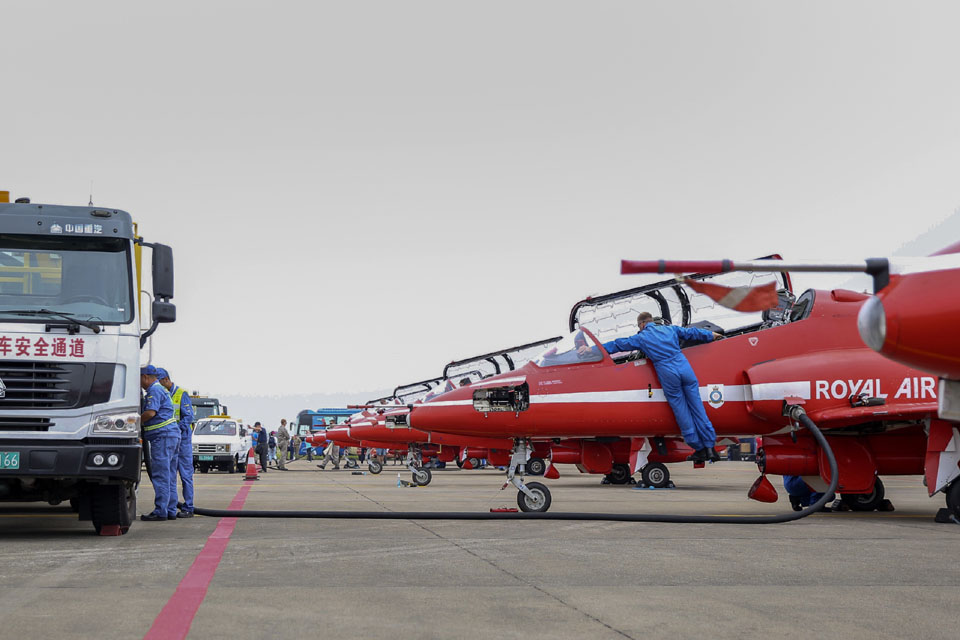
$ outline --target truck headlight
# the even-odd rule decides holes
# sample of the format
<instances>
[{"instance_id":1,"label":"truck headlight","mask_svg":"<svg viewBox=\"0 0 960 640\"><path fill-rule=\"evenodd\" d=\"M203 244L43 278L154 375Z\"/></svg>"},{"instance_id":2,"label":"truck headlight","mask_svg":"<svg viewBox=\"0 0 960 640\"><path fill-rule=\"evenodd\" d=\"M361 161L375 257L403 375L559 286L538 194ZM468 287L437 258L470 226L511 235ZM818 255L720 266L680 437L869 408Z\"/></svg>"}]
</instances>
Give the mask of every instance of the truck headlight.
<instances>
[{"instance_id":1,"label":"truck headlight","mask_svg":"<svg viewBox=\"0 0 960 640\"><path fill-rule=\"evenodd\" d=\"M138 434L140 429L140 414L109 414L98 416L95 421L93 432L99 434L123 435Z\"/></svg>"},{"instance_id":2,"label":"truck headlight","mask_svg":"<svg viewBox=\"0 0 960 640\"><path fill-rule=\"evenodd\" d=\"M225 446L226 445L218 444L216 447L216 451L219 452L224 452L226 451Z\"/></svg>"}]
</instances>

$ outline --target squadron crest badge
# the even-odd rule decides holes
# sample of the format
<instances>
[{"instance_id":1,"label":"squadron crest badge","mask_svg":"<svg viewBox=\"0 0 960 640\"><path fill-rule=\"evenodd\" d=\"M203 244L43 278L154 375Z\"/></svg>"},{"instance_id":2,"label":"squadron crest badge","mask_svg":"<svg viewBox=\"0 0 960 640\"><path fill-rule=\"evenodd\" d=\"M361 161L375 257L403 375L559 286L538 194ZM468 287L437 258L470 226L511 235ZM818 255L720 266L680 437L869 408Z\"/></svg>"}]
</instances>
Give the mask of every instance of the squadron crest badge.
<instances>
[{"instance_id":1,"label":"squadron crest badge","mask_svg":"<svg viewBox=\"0 0 960 640\"><path fill-rule=\"evenodd\" d=\"M716 409L721 407L724 403L724 385L720 384L707 385L707 399L710 406Z\"/></svg>"}]
</instances>

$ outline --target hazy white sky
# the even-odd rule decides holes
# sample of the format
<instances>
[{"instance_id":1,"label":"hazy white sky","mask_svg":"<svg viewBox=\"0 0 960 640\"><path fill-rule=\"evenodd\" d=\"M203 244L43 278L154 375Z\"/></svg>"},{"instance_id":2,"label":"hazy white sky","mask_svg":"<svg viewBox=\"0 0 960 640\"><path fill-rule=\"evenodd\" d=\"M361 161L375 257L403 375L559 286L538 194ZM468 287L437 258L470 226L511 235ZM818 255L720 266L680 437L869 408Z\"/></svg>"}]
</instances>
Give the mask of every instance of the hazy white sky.
<instances>
[{"instance_id":1,"label":"hazy white sky","mask_svg":"<svg viewBox=\"0 0 960 640\"><path fill-rule=\"evenodd\" d=\"M618 275L619 258L752 257L776 251L793 258L858 258L892 252L960 207L959 3L952 2L708 2L166 2L0 2L0 187L42 203L86 204L92 180L94 203L129 210L147 238L174 246L179 320L156 333L154 358L186 386L214 393L328 393L378 389L439 374L445 361L562 333L572 304L586 295L631 287L636 281Z\"/></svg>"}]
</instances>

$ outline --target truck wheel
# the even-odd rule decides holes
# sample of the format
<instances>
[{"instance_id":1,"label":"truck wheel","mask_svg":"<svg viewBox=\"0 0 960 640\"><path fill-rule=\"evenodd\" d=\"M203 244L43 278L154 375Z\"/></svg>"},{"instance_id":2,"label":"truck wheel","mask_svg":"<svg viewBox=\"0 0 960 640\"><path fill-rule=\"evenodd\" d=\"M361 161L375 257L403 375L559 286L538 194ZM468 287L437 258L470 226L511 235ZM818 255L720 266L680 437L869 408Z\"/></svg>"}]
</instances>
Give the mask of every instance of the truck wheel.
<instances>
[{"instance_id":1,"label":"truck wheel","mask_svg":"<svg viewBox=\"0 0 960 640\"><path fill-rule=\"evenodd\" d=\"M540 458L532 457L525 465L527 474L535 476L542 476L546 469L546 464L544 460Z\"/></svg>"},{"instance_id":2,"label":"truck wheel","mask_svg":"<svg viewBox=\"0 0 960 640\"><path fill-rule=\"evenodd\" d=\"M641 474L642 480L645 485L657 488L665 488L670 486L670 473L668 468L662 463L653 462L646 465L641 469Z\"/></svg>"},{"instance_id":3,"label":"truck wheel","mask_svg":"<svg viewBox=\"0 0 960 640\"><path fill-rule=\"evenodd\" d=\"M951 511L954 516L960 518L960 480L955 480L945 491L947 508Z\"/></svg>"},{"instance_id":4,"label":"truck wheel","mask_svg":"<svg viewBox=\"0 0 960 640\"><path fill-rule=\"evenodd\" d=\"M431 471L426 468L414 468L412 475L412 479L417 486L427 486L431 482L432 476Z\"/></svg>"},{"instance_id":5,"label":"truck wheel","mask_svg":"<svg viewBox=\"0 0 960 640\"><path fill-rule=\"evenodd\" d=\"M136 512L136 490L132 484L128 486L122 485L105 485L94 487L91 494L91 519L96 532L100 534L104 526L119 525L121 535L127 533Z\"/></svg>"},{"instance_id":6,"label":"truck wheel","mask_svg":"<svg viewBox=\"0 0 960 640\"><path fill-rule=\"evenodd\" d=\"M228 473L233 474L237 472L237 465L236 463L232 458L227 465L226 469Z\"/></svg>"},{"instance_id":7,"label":"truck wheel","mask_svg":"<svg viewBox=\"0 0 960 640\"><path fill-rule=\"evenodd\" d=\"M209 466L205 464L201 464L200 463L199 468L200 473L208 473L209 469Z\"/></svg>"},{"instance_id":8,"label":"truck wheel","mask_svg":"<svg viewBox=\"0 0 960 640\"><path fill-rule=\"evenodd\" d=\"M850 508L851 511L871 511L875 510L882 504L885 494L884 486L878 476L875 480L873 492L868 494L845 494L841 495L841 501Z\"/></svg>"},{"instance_id":9,"label":"truck wheel","mask_svg":"<svg viewBox=\"0 0 960 640\"><path fill-rule=\"evenodd\" d=\"M235 466L236 471L239 472L245 472L246 466L246 461L242 459L237 459Z\"/></svg>"},{"instance_id":10,"label":"truck wheel","mask_svg":"<svg viewBox=\"0 0 960 640\"><path fill-rule=\"evenodd\" d=\"M617 463L612 466L611 472L607 476L611 484L619 485L623 485L628 483L631 477L630 469L629 465L621 463Z\"/></svg>"},{"instance_id":11,"label":"truck wheel","mask_svg":"<svg viewBox=\"0 0 960 640\"><path fill-rule=\"evenodd\" d=\"M382 463L378 460L369 460L368 465L368 469L370 473L375 475L381 473L383 469Z\"/></svg>"},{"instance_id":12,"label":"truck wheel","mask_svg":"<svg viewBox=\"0 0 960 640\"><path fill-rule=\"evenodd\" d=\"M518 505L521 510L525 512L546 512L549 508L551 504L551 495L549 489L543 484L537 482L525 483L526 488L534 494L532 498L522 491L518 491Z\"/></svg>"}]
</instances>

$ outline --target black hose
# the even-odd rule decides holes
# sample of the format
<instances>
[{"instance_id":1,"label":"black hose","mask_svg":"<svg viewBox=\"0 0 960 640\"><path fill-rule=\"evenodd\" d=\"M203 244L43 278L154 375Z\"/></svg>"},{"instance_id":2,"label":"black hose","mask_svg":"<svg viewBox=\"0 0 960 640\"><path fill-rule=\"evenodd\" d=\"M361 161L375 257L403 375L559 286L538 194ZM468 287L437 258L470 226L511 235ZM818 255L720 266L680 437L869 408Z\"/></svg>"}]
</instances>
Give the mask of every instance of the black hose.
<instances>
[{"instance_id":1,"label":"black hose","mask_svg":"<svg viewBox=\"0 0 960 640\"><path fill-rule=\"evenodd\" d=\"M838 486L838 468L834 454L820 430L799 406L794 406L792 416L810 431L827 456L831 479L830 486L817 502L798 512L769 516L708 516L665 514L630 514L562 512L558 513L480 512L386 512L354 511L292 511L226 510L195 508L194 514L215 517L290 518L401 520L538 520L682 523L719 524L779 524L807 517L824 506Z\"/></svg>"}]
</instances>

